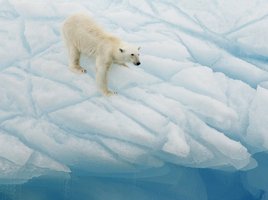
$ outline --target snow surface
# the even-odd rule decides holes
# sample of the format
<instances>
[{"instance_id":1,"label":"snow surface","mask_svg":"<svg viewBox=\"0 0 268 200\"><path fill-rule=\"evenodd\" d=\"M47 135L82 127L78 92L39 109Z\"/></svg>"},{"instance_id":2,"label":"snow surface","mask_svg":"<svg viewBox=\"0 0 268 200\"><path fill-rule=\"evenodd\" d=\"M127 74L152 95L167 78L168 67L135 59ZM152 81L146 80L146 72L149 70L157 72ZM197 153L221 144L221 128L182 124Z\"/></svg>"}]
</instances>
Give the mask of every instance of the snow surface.
<instances>
[{"instance_id":1,"label":"snow surface","mask_svg":"<svg viewBox=\"0 0 268 200\"><path fill-rule=\"evenodd\" d=\"M92 1L44 0L31 1L23 0L1 0L0 6L0 184L24 182L32 178L57 172L69 173L76 170L105 177L111 175L120 177L143 176L154 178L163 175L163 170L171 165L186 167L181 173L188 168L206 168L226 170L249 170L259 165L253 156L256 152L265 152L268 148L268 33L268 4L266 0L227 0L223 1L209 0L152 0L96 0ZM107 30L127 41L141 46L141 67L122 68L116 65L109 71L109 86L119 94L108 98L101 95L97 90L95 82L94 61L84 56L81 63L89 72L84 75L77 75L68 70L68 59L66 50L62 41L60 31L63 20L71 14L78 12L85 12L92 16ZM197 170L190 174L200 187L204 185ZM205 188L203 196L188 196L178 192L183 197L190 199L207 199ZM142 199L143 191L135 199ZM264 191L268 191L268 187L259 187ZM249 174L248 180L255 179Z\"/></svg>"}]
</instances>

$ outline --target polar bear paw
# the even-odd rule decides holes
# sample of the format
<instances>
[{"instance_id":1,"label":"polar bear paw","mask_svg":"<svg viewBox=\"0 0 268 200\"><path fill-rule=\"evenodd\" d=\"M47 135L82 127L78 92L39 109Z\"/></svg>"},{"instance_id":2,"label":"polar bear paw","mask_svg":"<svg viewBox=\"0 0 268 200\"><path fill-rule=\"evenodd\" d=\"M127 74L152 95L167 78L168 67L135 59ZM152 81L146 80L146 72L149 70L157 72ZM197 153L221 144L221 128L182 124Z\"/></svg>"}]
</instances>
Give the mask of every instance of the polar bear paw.
<instances>
[{"instance_id":1,"label":"polar bear paw","mask_svg":"<svg viewBox=\"0 0 268 200\"><path fill-rule=\"evenodd\" d=\"M83 74L87 72L88 71L80 66L75 66L77 67L70 67L70 70L75 73L79 74Z\"/></svg>"},{"instance_id":2,"label":"polar bear paw","mask_svg":"<svg viewBox=\"0 0 268 200\"><path fill-rule=\"evenodd\" d=\"M113 91L108 90L104 92L103 92L105 96L110 97L108 96L116 95L118 93Z\"/></svg>"}]
</instances>

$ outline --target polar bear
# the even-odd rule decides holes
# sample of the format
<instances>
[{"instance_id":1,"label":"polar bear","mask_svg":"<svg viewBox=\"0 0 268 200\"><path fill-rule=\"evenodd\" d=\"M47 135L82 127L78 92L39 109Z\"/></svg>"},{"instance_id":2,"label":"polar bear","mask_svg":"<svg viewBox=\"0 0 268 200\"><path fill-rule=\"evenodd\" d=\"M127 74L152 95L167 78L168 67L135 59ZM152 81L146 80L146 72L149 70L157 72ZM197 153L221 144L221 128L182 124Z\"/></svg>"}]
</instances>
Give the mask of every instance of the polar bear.
<instances>
[{"instance_id":1,"label":"polar bear","mask_svg":"<svg viewBox=\"0 0 268 200\"><path fill-rule=\"evenodd\" d=\"M129 62L133 63L135 65L140 65L139 54L140 47L135 46L127 43L109 33L106 32L93 21L88 15L82 14L75 14L66 19L64 23L62 29L62 34L67 48L69 53L69 66L72 71L76 73L86 73L86 70L80 66L79 62L81 53L86 55L95 57L96 61L96 81L97 85L100 90L104 95L109 96L116 93L109 90L107 84L107 73L112 63L128 67L126 63Z\"/></svg>"}]
</instances>

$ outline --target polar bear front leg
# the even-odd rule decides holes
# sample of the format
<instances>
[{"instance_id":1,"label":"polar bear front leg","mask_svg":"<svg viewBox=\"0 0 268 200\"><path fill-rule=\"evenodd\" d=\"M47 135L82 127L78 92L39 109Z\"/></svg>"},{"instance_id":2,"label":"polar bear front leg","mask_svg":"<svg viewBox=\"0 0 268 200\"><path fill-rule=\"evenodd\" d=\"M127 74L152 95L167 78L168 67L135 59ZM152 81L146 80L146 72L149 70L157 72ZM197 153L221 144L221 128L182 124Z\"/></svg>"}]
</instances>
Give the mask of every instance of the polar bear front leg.
<instances>
[{"instance_id":1,"label":"polar bear front leg","mask_svg":"<svg viewBox=\"0 0 268 200\"><path fill-rule=\"evenodd\" d=\"M69 64L70 70L76 73L81 74L86 73L86 69L82 68L79 63L80 57L80 53L77 48L73 46L69 46L69 55L70 59Z\"/></svg>"},{"instance_id":2,"label":"polar bear front leg","mask_svg":"<svg viewBox=\"0 0 268 200\"><path fill-rule=\"evenodd\" d=\"M101 92L106 96L110 96L114 94L116 94L116 92L113 92L108 89L107 76L108 71L110 66L110 64L103 64L102 62L98 62L98 60L97 59L96 72L96 79L97 85Z\"/></svg>"}]
</instances>

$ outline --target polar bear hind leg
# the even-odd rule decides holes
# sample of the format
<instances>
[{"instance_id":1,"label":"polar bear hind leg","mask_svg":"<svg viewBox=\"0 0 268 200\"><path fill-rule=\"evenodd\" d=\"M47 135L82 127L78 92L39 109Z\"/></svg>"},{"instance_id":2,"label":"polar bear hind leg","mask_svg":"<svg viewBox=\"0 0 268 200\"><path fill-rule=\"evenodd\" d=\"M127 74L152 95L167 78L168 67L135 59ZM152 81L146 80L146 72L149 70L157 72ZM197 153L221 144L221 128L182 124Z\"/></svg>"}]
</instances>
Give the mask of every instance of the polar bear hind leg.
<instances>
[{"instance_id":1,"label":"polar bear hind leg","mask_svg":"<svg viewBox=\"0 0 268 200\"><path fill-rule=\"evenodd\" d=\"M69 50L69 58L70 56L69 66L70 70L74 72L75 73L81 74L86 73L86 69L82 68L79 63L80 59L80 53L77 48L72 45L70 45L68 46Z\"/></svg>"}]
</instances>

